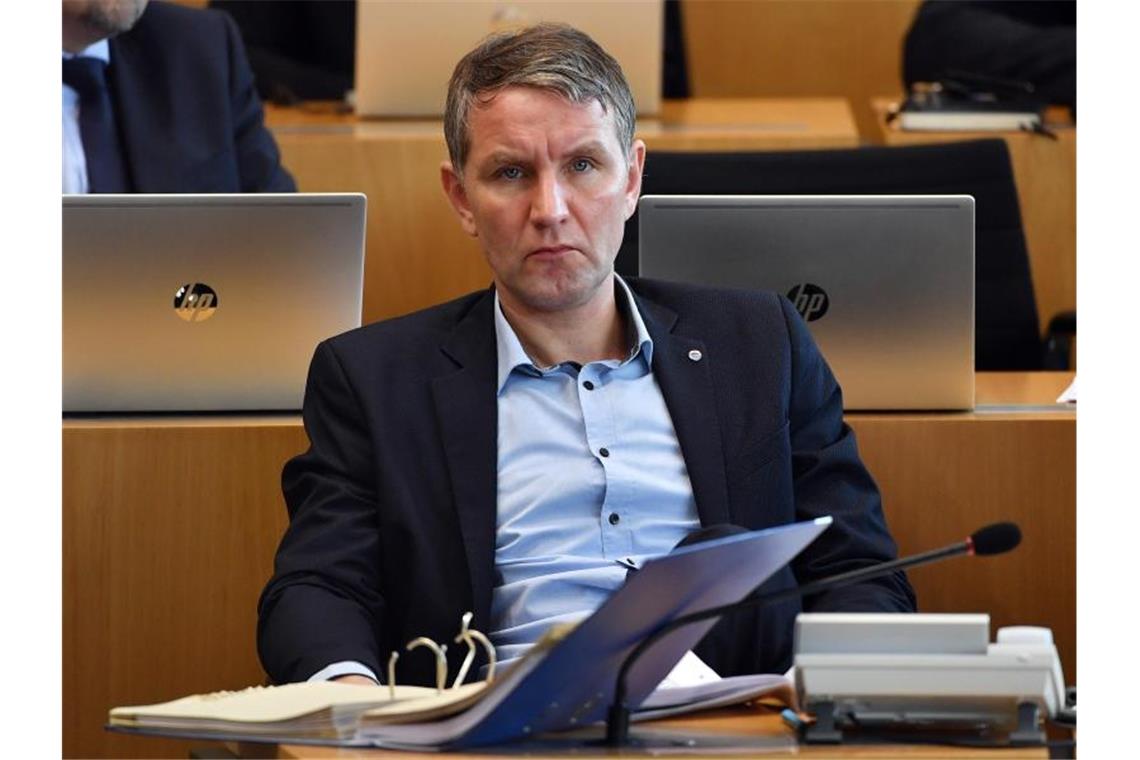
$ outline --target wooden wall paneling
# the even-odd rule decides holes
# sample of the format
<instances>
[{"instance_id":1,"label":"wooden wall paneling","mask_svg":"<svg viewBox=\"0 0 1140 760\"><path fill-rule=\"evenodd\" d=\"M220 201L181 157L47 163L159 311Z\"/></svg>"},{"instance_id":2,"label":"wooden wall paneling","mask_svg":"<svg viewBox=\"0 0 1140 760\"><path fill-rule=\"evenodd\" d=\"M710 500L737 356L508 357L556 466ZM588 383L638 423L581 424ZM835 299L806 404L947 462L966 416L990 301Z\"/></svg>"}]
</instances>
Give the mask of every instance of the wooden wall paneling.
<instances>
[{"instance_id":1,"label":"wooden wall paneling","mask_svg":"<svg viewBox=\"0 0 1140 760\"><path fill-rule=\"evenodd\" d=\"M682 21L693 97L788 97L825 96L850 98L861 135L868 136L874 132L874 118L868 106L870 97L902 91L901 66L902 44L919 1L915 0L684 0L682 7Z\"/></svg>"},{"instance_id":2,"label":"wooden wall paneling","mask_svg":"<svg viewBox=\"0 0 1140 760\"><path fill-rule=\"evenodd\" d=\"M272 570L272 557L287 520L280 488L280 468L287 458L303 450L308 443L297 419L288 424L224 424L214 427L179 422L167 427L65 426L63 437L63 749L64 757L185 757L190 743L128 737L103 731L108 710L113 706L164 701L191 693L246 687L264 680L255 649L256 602Z\"/></svg>"},{"instance_id":3,"label":"wooden wall paneling","mask_svg":"<svg viewBox=\"0 0 1140 760\"><path fill-rule=\"evenodd\" d=\"M1076 251L1076 129L1056 129L1058 139L1054 141L1044 138L1018 140L1019 147L1011 151L1029 254L1038 311L1043 332L1052 317L1060 311L1076 309L1077 268Z\"/></svg>"}]
</instances>

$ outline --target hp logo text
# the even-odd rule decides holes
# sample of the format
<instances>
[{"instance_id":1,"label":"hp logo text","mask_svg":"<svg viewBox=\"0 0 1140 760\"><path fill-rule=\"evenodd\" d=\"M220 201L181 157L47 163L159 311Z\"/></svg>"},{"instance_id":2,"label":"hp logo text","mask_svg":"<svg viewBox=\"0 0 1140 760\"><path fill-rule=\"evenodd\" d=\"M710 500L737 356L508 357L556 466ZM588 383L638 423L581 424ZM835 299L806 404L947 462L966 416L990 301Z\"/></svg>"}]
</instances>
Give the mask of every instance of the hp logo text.
<instances>
[{"instance_id":1,"label":"hp logo text","mask_svg":"<svg viewBox=\"0 0 1140 760\"><path fill-rule=\"evenodd\" d=\"M189 322L201 322L213 316L219 305L217 293L209 286L203 283L190 283L181 286L176 292L173 301L175 313L183 320Z\"/></svg>"},{"instance_id":2,"label":"hp logo text","mask_svg":"<svg viewBox=\"0 0 1140 760\"><path fill-rule=\"evenodd\" d=\"M820 319L827 313L830 303L828 295L821 287L812 283L801 283L794 286L786 295L804 320L808 322Z\"/></svg>"}]
</instances>

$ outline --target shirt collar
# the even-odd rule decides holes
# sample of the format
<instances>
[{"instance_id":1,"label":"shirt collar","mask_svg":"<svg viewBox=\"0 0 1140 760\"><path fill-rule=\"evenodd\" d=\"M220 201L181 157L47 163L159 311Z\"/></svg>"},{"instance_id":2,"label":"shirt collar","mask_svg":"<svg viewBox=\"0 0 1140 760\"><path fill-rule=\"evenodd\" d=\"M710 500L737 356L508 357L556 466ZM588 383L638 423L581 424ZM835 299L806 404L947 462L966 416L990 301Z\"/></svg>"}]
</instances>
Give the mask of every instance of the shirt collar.
<instances>
[{"instance_id":1,"label":"shirt collar","mask_svg":"<svg viewBox=\"0 0 1140 760\"><path fill-rule=\"evenodd\" d=\"M651 366L652 362L653 343L646 326L639 312L633 293L621 277L615 274L615 280L620 287L620 291L625 294L626 313L630 316L634 329L635 337L629 358L633 358L639 350L644 352L647 364Z\"/></svg>"},{"instance_id":2,"label":"shirt collar","mask_svg":"<svg viewBox=\"0 0 1140 760\"><path fill-rule=\"evenodd\" d=\"M88 57L97 58L105 63L109 63L110 54L109 51L109 44L107 39L103 39L94 43L78 53L73 54L66 51L62 52L62 58Z\"/></svg>"},{"instance_id":3,"label":"shirt collar","mask_svg":"<svg viewBox=\"0 0 1140 760\"><path fill-rule=\"evenodd\" d=\"M538 369L535 363L526 352L517 335L506 319L502 311L497 289L494 295L494 320L496 336L498 377L497 393L501 393L512 371L519 367ZM617 298L617 306L623 313L629 315L635 337L629 356L625 361L630 361L640 352L644 354L647 367L651 366L653 346L652 340L637 307L634 297L628 286L621 277L615 274L615 295L621 293Z\"/></svg>"}]
</instances>

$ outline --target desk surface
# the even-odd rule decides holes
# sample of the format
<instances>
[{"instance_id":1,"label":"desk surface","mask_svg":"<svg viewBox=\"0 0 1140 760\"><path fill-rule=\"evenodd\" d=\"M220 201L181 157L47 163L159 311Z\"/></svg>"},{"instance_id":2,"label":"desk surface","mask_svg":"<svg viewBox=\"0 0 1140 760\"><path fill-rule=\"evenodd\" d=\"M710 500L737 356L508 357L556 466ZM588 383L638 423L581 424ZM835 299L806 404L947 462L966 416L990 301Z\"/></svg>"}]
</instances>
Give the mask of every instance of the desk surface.
<instances>
[{"instance_id":1,"label":"desk surface","mask_svg":"<svg viewBox=\"0 0 1140 760\"><path fill-rule=\"evenodd\" d=\"M858 758L976 758L989 757L1012 758L1047 758L1047 750L1043 747L978 749L940 745L876 744L837 747L829 745L796 745L791 731L783 722L776 711L762 706L739 706L633 726L632 733L636 736L639 730L661 730L678 731L698 737L702 734L742 737L742 746L752 747L757 740L771 740L771 745L746 753L713 749L680 753L676 750L660 753L675 756L690 757L761 756L783 757L794 756ZM282 745L269 751L249 745L241 745L242 757L312 758L410 758L409 752ZM490 748L487 753L437 754L432 757L475 757L508 760L526 756L591 758L653 756L646 752L617 752L576 750L559 752L540 746L533 748L518 749L513 752L503 752Z\"/></svg>"},{"instance_id":2,"label":"desk surface","mask_svg":"<svg viewBox=\"0 0 1140 760\"><path fill-rule=\"evenodd\" d=\"M990 372L978 373L976 377L976 406L1056 406L1060 409L1075 412L1075 404L1059 405L1055 401L1075 378L1075 372Z\"/></svg>"},{"instance_id":3,"label":"desk surface","mask_svg":"<svg viewBox=\"0 0 1140 760\"><path fill-rule=\"evenodd\" d=\"M858 135L848 101L843 98L718 98L664 101L659 115L637 117L637 135L655 147L667 147L660 142L673 142L684 137L700 138L719 137L732 139L741 150L753 145L758 149L782 147L788 145L807 147L855 147L858 143ZM374 119L362 118L338 108L338 104L318 102L295 107L265 106L266 124L278 135L319 134L346 134L364 138L402 137L442 140L442 119L404 118Z\"/></svg>"}]
</instances>

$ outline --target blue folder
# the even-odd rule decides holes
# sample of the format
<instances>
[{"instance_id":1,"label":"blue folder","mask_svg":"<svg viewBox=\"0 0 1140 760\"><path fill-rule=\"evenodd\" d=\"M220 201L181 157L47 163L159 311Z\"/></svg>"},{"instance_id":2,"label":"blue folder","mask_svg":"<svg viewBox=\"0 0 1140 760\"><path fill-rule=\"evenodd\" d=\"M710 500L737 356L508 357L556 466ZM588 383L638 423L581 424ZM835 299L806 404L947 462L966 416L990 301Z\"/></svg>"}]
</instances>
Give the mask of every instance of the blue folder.
<instances>
[{"instance_id":1,"label":"blue folder","mask_svg":"<svg viewBox=\"0 0 1140 760\"><path fill-rule=\"evenodd\" d=\"M461 714L432 723L371 727L356 737L379 747L458 749L496 744L541 733L584 726L603 720L614 694L616 675L624 659L640 641L677 617L741 600L803 550L832 522L828 516L816 520L728 536L683 547L647 563L599 608L545 653L518 661L519 672L508 672L494 683L483 699ZM634 708L648 696L688 650L696 644L715 623L715 619L679 628L646 651L628 675L626 705Z\"/></svg>"}]
</instances>

